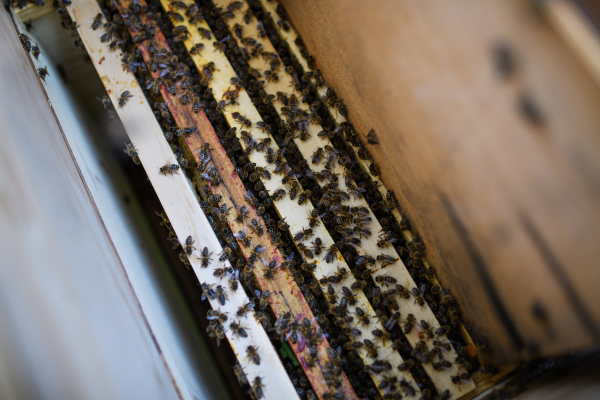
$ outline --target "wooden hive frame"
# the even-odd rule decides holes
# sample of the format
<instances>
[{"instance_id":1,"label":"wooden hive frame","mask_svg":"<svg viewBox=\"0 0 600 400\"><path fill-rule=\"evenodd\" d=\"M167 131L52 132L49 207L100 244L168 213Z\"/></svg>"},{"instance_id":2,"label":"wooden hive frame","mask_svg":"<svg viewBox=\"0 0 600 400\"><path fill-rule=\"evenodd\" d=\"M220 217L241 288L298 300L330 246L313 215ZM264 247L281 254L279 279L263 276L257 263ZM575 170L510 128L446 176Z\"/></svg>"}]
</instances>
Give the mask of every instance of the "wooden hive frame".
<instances>
[{"instance_id":1,"label":"wooden hive frame","mask_svg":"<svg viewBox=\"0 0 600 400\"><path fill-rule=\"evenodd\" d=\"M349 135L347 129L342 129L342 139L351 150L361 170L368 178L373 187L377 187L382 199L386 199L386 205L401 230L406 242L410 243L414 237L403 214L399 205L395 204L395 200L389 201L389 191L379 177L373 174L369 166L373 161L369 153L362 157L358 154L363 144L350 139L353 132ZM277 10L278 2L271 0L259 0L260 5L271 21L272 25L278 34L288 47L290 52L302 69L303 73L312 71L305 56L297 42L302 39L293 26L286 20L278 15ZM324 99L322 103L337 126L342 128L348 124L347 119L339 112L337 108ZM466 343L469 353L476 354L479 364L484 365L483 359L477 351L476 347L465 326L461 323L459 327L459 332ZM326 84L318 85L316 90L320 98L327 99L329 89ZM433 285L442 286L433 272L426 277ZM289 27L286 31L274 18L278 16L280 20L285 20ZM432 267L425 256L419 259L428 270ZM310 82L316 83L314 76Z\"/></svg>"},{"instance_id":2,"label":"wooden hive frame","mask_svg":"<svg viewBox=\"0 0 600 400\"><path fill-rule=\"evenodd\" d=\"M212 255L220 254L223 250L197 200L194 192L183 173L169 176L157 173L164 163L173 158L173 153L135 77L123 70L118 52L107 51L106 45L100 41L100 33L91 29L90 25L95 17L102 12L94 0L76 2L67 8L72 20L80 22L78 32L105 86L113 104L118 104L120 94L127 90L132 97L124 107L116 107L117 112L134 146L137 150L139 158L164 208L174 232L181 238L191 235L198 247L207 247ZM247 337L238 336L230 329L226 329L224 333L232 347L249 381L253 382L258 377L262 378L264 398L278 398L283 395L287 398L297 398L298 394L290 381L277 353L258 320L253 316L243 320ZM228 290L225 304L220 303L218 297L208 298L213 308L231 316L235 315L238 308L249 302L249 298L243 290L232 291ZM201 267L200 257L190 256L189 262L200 282L216 287L223 283L219 278L213 275L211 270ZM250 345L260 348L261 365L270 365L268 369L247 361L246 348ZM227 259L222 266L229 267Z\"/></svg>"},{"instance_id":3,"label":"wooden hive frame","mask_svg":"<svg viewBox=\"0 0 600 400\"><path fill-rule=\"evenodd\" d=\"M388 288L386 283L377 281L377 276L384 276L391 277L406 288L418 290L412 278L402 263L398 254L392 246L382 247L378 245L377 236L372 235L362 239L360 254L381 254L398 260L396 264L383 268L372 268L372 275L375 279L378 286L384 291ZM424 368L440 393L448 391L454 396L466 393L474 388L473 382L462 382L458 385L451 383L451 376L458 375L460 367L454 365L446 370L436 371L431 363L425 363ZM235 38L240 47L245 47L235 33L233 27L236 23L243 26L243 36L253 38L261 44L263 51L278 54L267 37L260 37L255 24L244 24L242 15L253 12L247 4L245 8L239 11L232 18L224 19L230 30L231 38ZM332 146L328 139L318 137L318 133L324 129L319 125L312 123L308 126L309 137L305 140L293 139L305 159L310 160L317 150L325 145ZM415 299L411 298L399 300L404 314L413 314L420 321L429 321L435 331L441 326L427 305L421 307L414 304ZM267 82L262 86L267 93L276 96L278 92L289 93L294 86L292 76L286 71L282 71L279 76L279 80ZM268 63L262 58L258 57L248 60L249 65L259 71L266 71L269 67ZM406 336L413 347L424 338L423 334L418 328L412 330ZM364 206L364 200L355 197L341 203L354 207ZM281 118L285 120L283 111L284 103L275 99L274 104L279 113ZM370 227L373 232L379 232L383 229L374 217ZM343 177L345 171L342 166L334 163L332 170ZM229 4L223 0L219 0L214 3L224 9ZM303 103L299 102L297 107L310 113L308 106ZM342 190L351 191L346 186L344 181L340 180L339 185ZM456 353L451 349L450 359L456 358ZM370 209L368 215L374 215Z\"/></svg>"},{"instance_id":4,"label":"wooden hive frame","mask_svg":"<svg viewBox=\"0 0 600 400\"><path fill-rule=\"evenodd\" d=\"M219 53L206 50L201 55L197 54L191 55L200 73L206 64L212 62L215 66L215 71L209 83L215 98L221 98L227 91L236 89L230 82L231 78L237 76L226 57ZM308 202L299 207L304 211L297 212L299 205L287 196L275 203L275 207L281 218L285 219L290 226L289 230L291 235L309 225L307 215L311 213L314 207ZM244 115L255 123L261 121L261 117L244 89L240 87L239 96L236 100L239 104L226 106L225 117L230 126L234 127L239 124L231 113L238 112ZM186 26L191 35L184 43L189 51L198 43L204 44L207 49L212 45L212 40L195 33L199 27L210 31L210 27L203 21L197 22L195 26L186 21L182 22L174 21L179 25ZM348 269L338 252L338 265L330 265L317 261L318 266L314 273L317 280L337 272L339 267ZM369 317L376 321L376 315L363 293L360 291L356 293L356 306L362 307ZM403 363L402 357L389 346L382 346L380 353L394 365ZM371 328L382 329L382 325L377 321L371 326L356 326L361 332L361 337L376 342L377 338L373 335ZM262 153L253 152L249 155L250 161L256 163L258 167L272 169ZM278 148L270 135L257 128L248 129L257 140L268 138L272 140L272 146L277 152ZM322 225L322 223L313 228L316 237L320 237L327 243L334 242ZM263 180L265 187L272 193L280 188L281 184L273 180ZM340 283L340 288L345 285L349 287L357 281L350 275ZM402 373L403 377L415 387L412 377L408 374ZM368 360L366 349L359 349L359 353L364 359ZM170 2L164 0L163 5L169 11L171 6ZM383 377L374 375L375 380L381 382ZM323 292L326 293L328 284L322 286ZM185 0L186 5L193 4L190 0Z\"/></svg>"},{"instance_id":5,"label":"wooden hive frame","mask_svg":"<svg viewBox=\"0 0 600 400\"><path fill-rule=\"evenodd\" d=\"M197 134L194 134L189 137L185 139L188 149L198 162L199 160L199 155L201 146L203 142L210 142L210 139L206 141L204 135L201 139ZM196 122L196 126L204 125L205 130L209 130L212 128L208 122L204 114L201 114L203 121L201 122ZM226 187L230 187L231 183L224 186L218 187L211 186L212 193L223 193L222 191ZM235 219L228 216L228 224L230 224L232 231L236 232L235 231ZM227 158L223 153L224 158L220 161L215 163L218 165L226 165L227 163L233 169L230 162L228 163L224 160ZM412 240L412 236L410 236L410 231L404 231L403 233L408 241ZM337 116L337 122L340 123L339 117L341 118L343 123L343 118L340 114L336 112L332 112L332 116ZM176 111L180 108L174 106L171 110L176 119L177 115ZM385 194L385 189L382 184L378 188L382 194ZM238 197L237 206L238 209L240 204L243 204L242 197ZM366 172L370 174L367 166L363 162L362 166ZM395 211L394 209L396 218L401 218L401 216L396 209ZM233 127L236 122L232 117L230 122ZM213 130L212 134L213 140L218 140ZM308 158L308 150L306 150L302 153ZM289 285L291 281L292 286L293 284L293 278L292 280L289 275L286 277L290 278ZM166 1L162 1L163 5L167 6ZM352 146L349 146L351 147L356 153L356 149ZM344 282L342 283L350 284L350 282ZM237 203L236 202L230 203L234 205ZM289 229L293 232L293 227ZM371 173L371 178L375 178L374 177ZM198 65L200 71L201 73L201 69L199 65ZM321 89L326 90L326 89L321 88L319 89L321 92ZM297 59L301 60L302 56ZM281 214L283 218L285 214ZM163 87L163 91L166 92L166 91ZM331 112L335 110L330 109ZM357 158L359 161L360 159L358 156ZM231 86L227 86L228 89ZM166 99L169 96L165 96ZM184 127L181 124L180 127ZM254 135L257 132L253 132ZM265 283L264 280L263 278L263 283ZM228 180L231 182L233 180ZM406 232L408 232L408 237ZM250 102L247 103L250 104ZM211 145L212 148L212 142ZM217 144L214 145L217 146ZM303 148L299 146L302 149ZM277 251L277 249L274 250Z\"/></svg>"},{"instance_id":6,"label":"wooden hive frame","mask_svg":"<svg viewBox=\"0 0 600 400\"><path fill-rule=\"evenodd\" d=\"M199 165L205 161L201 157L203 144L207 143L211 148L210 154L223 185L207 184L212 194L220 195L227 209L233 209L237 212L227 213L226 220L231 232L245 231L248 224L237 220L237 213L243 206L248 208L247 220L256 219L260 225L265 226L262 217L256 213L255 207L249 205L245 199L246 192L204 112L194 113L191 107L181 104L180 96L170 94L163 84L161 92L176 123L181 128L192 127L194 131L182 139L187 151ZM261 254L261 262L257 262L252 270L263 292L268 291L272 294L269 301L276 317L281 318L288 312L298 323L305 318L313 324L314 328L318 329L314 316L291 275L274 272L272 280L265 278L268 263L272 261L283 262L284 258L274 244L268 238L268 234L252 237L252 246L260 246L266 249ZM323 340L318 346L317 368L307 368L306 363L301 363L316 393L320 397L328 390L322 367L329 358L327 350L329 346L327 341ZM309 348L302 341L291 343L290 344L299 359L308 359ZM160 49L170 50L165 38L158 26L154 40ZM356 396L344 375L342 375L344 391L349 398ZM138 48L148 64L149 54L146 42L139 41ZM248 261L253 250L243 245L242 239L238 238L239 245ZM200 193L204 193L205 183L196 175L195 181ZM117 3L122 16L130 3L126 1ZM159 72L154 72L153 79L159 78ZM132 37L139 33L130 29ZM145 25L154 21L144 20Z\"/></svg>"}]
</instances>

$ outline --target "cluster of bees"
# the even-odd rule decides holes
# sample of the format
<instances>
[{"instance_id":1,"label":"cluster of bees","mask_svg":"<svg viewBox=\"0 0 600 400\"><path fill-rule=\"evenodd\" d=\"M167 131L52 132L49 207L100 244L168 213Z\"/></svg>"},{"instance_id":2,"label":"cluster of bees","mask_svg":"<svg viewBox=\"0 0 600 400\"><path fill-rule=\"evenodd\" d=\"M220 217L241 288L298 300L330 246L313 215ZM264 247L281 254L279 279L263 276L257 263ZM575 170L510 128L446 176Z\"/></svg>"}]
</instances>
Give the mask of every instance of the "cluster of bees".
<instances>
[{"instance_id":1,"label":"cluster of bees","mask_svg":"<svg viewBox=\"0 0 600 400\"><path fill-rule=\"evenodd\" d=\"M103 2L105 21L100 13L92 24L92 29L103 29L101 40L111 48L123 51L122 66L137 77L174 152L176 163L169 161L157 172L166 176L182 172L191 179L199 176L201 205L224 250L213 258L221 261L230 260L231 268L214 268L214 276L228 278L228 284L202 285L203 297L226 304L229 290L245 290L252 300L237 311L234 317L213 309L207 314L209 336L222 340L226 329L241 337L248 335L240 320L252 311L275 343L286 341L297 344L299 339L313 350L326 334L331 347L324 370L330 390L328 398L340 398L338 375L344 372L359 396L373 398L384 392L387 399L415 395L415 388L392 376L390 363L377 358L378 342L355 340L356 334L349 321L357 321L362 326L369 326L371 317L355 304L354 291L363 290L386 329L372 332L382 342L390 341L407 362L396 367L413 375L423 398L435 398L436 391L420 364L432 362L435 369L444 370L449 362L442 356L433 364L434 355L441 355L448 343L436 339L446 335L455 345L464 372L452 378L455 384L467 379L474 366L469 362L456 329L463 322L455 299L434 280L434 270L424 266L425 247L417 235L407 243L401 232L410 229L407 220L396 221L391 211L399 207L393 193L382 196L377 189L378 184L362 173L342 138L342 134L357 148L360 159L371 161L369 169L373 176L379 176L379 169L350 122L337 127L325 105L335 107L341 115L347 115L347 108L332 90L321 99L314 90L325 82L300 39L299 45L313 71L301 72L297 63L279 40L273 40L283 64L276 55L263 51L259 42L244 35L244 25L234 25L234 33L245 46L237 47L224 21L241 9L241 2L235 1L223 10L203 0L189 7L180 2L173 2L175 11L163 12L158 0L153 0L145 7L134 1L124 13L118 14L114 0ZM192 133L192 128L177 127L160 91L161 86L195 112L203 109L247 189L246 202L257 210L261 220L247 218L247 205L231 211L208 187L220 184L219 173L210 161L210 147L203 147L199 163L186 157L177 140ZM271 280L276 270L288 269L315 315L319 329L315 329L308 320L297 321L287 314L273 321L269 305L269 291L262 292L252 273L252 265L260 260L265 247L252 245L251 235L267 235L286 257L282 262L268 265L264 277ZM172 26L169 18L205 19L212 29L199 33L214 41L214 50L225 53L238 75L231 83L237 88L227 92L223 99L215 99L208 87L215 66L207 64L199 75L182 42L190 35L186 29ZM363 238L378 235L378 248L395 247L418 286L409 290L387 276L372 277L371 268L378 262L383 268L394 264L399 260L386 254L372 255L357 252ZM315 208L308 215L308 227L290 233L288 223L278 217L273 204L286 196L301 205L310 202ZM177 237L164 213L157 213L169 233L168 239L175 249L181 247L179 259L189 267L188 257L199 257L202 267L209 268L213 259L207 248L196 249L191 235L182 241ZM227 104L234 104L242 86L248 92L262 117L263 121L252 121L240 114L232 115L240 127L228 127L222 111ZM427 321L419 321L411 314L401 320L396 297L407 298L413 296L417 305L429 305L442 327L434 331ZM306 140L309 136L308 125L320 123L324 130L318 134L333 142L316 150L310 159L304 159L293 139ZM316 399L302 368L286 358L284 365L302 398ZM332 263L340 252L350 269L342 268L318 282L314 276L315 262L305 261L319 256L327 263ZM263 88L265 81L276 81L282 69L294 76L294 93L267 94ZM245 14L243 22L257 24L260 37L276 37L271 20L263 15L258 4L250 2L259 20L250 13ZM239 365L235 369L241 383L250 384L252 397L262 398L262 383L259 377L248 383ZM63 0L56 3L65 27L75 34L78 26L63 10L68 1ZM248 157L254 151L264 152L272 170L255 166ZM277 151L272 148L271 139L256 139L245 129L255 127L270 133L279 147ZM413 349L404 336L417 326L426 338ZM159 27L166 36L173 52L163 50L151 41ZM281 178L281 188L269 195L261 180L272 178L271 173ZM312 230L322 222L335 242L325 244ZM253 70L246 62L253 57L262 57L270 67L264 71ZM237 222L246 223L246 228L236 233L228 227L226 217L235 212ZM372 216L367 207L351 207L340 204L351 198L364 200L376 214ZM257 347L248 346L246 361L259 365L261 360ZM150 62L145 62L135 44L148 39ZM350 272L358 279L354 284L336 291L332 285L339 284ZM355 354L358 347L366 348L373 362L367 365ZM139 153L130 143L124 151L139 165ZM278 8L278 26L289 30L283 9ZM387 374L377 388L368 373ZM373 217L382 224L382 232L372 232L370 226ZM277 100L285 104L280 118L272 104ZM378 145L375 131L367 135L368 145ZM157 25L140 23L140 14L156 21ZM140 33L132 37L127 28L137 24ZM119 106L124 107L130 94L120 94ZM343 165L343 176L333 172L333 165ZM27 51L34 48L24 36L21 40ZM243 255L240 245L252 249L248 258ZM315 355L304 361L311 367L317 361ZM310 112L298 107L300 102L309 103ZM101 100L106 109L111 105L108 96ZM198 44L192 52L208 51ZM340 190L339 182L343 179L347 190ZM450 396L446 392L438 394L442 399ZM322 291L320 285L328 285L327 293ZM383 292L376 282L389 288ZM151 72L160 74L157 79L152 79Z\"/></svg>"}]
</instances>

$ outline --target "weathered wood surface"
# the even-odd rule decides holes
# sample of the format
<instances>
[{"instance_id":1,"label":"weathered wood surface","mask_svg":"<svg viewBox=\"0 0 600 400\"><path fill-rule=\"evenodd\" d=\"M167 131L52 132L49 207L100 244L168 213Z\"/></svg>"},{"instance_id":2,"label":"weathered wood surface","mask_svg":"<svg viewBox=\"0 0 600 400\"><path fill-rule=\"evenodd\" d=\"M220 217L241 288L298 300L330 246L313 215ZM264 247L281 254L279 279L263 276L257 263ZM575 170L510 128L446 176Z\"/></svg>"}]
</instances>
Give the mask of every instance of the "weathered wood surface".
<instances>
[{"instance_id":1,"label":"weathered wood surface","mask_svg":"<svg viewBox=\"0 0 600 400\"><path fill-rule=\"evenodd\" d=\"M297 394L264 330L254 316L249 314L241 323L246 329L246 338L234 334L228 326L239 307L247 303L249 299L242 290L230 291L228 285L212 274L212 269L202 268L198 250L207 247L214 258L222 252L222 248L199 204L184 174L163 175L158 173L160 167L175 157L143 93L134 76L124 71L121 64L119 52L110 50L100 40L101 33L90 28L91 21L101 11L94 0L80 0L67 8L74 21L85 21L85 25L81 24L79 33L114 105L119 103L119 96L126 89L132 96L124 106L115 108L133 144L138 151L141 162L163 206L175 233L183 242L190 234L195 242L196 250L189 261L200 282L210 285L216 290L218 284L223 286L228 298L224 305L220 304L217 298L209 299L214 308L231 315L225 325L225 334L246 374L250 383L257 377L261 377L264 385L263 392L265 398L297 398ZM260 349L261 363L270 367L265 370L261 365L245 362L247 345L252 345ZM222 266L229 267L229 262L225 261Z\"/></svg>"},{"instance_id":2,"label":"weathered wood surface","mask_svg":"<svg viewBox=\"0 0 600 400\"><path fill-rule=\"evenodd\" d=\"M0 10L0 69L3 74L0 87L0 255L0 399L44 398L65 399L180 399L167 368L116 252L70 152L37 73L24 50L8 12Z\"/></svg>"},{"instance_id":3,"label":"weathered wood surface","mask_svg":"<svg viewBox=\"0 0 600 400\"><path fill-rule=\"evenodd\" d=\"M476 337L485 339L493 353L483 353L485 359L497 362L519 359L524 353L555 354L599 341L600 304L595 287L600 278L600 270L595 267L600 251L600 137L600 93L592 78L557 36L524 1L484 3L466 0L450 5L431 1L415 2L370 3L286 1L282 2L329 85L334 88L349 108L350 121L363 134L375 127L381 144L369 149L382 170L381 179L396 193L413 228L424 238L429 258L444 286L452 288ZM506 42L516 59L516 71L507 79L500 78L494 60L494 45ZM519 96L528 94L544 114L540 125L530 121L520 109ZM538 303L547 317L535 317L532 311Z\"/></svg>"}]
</instances>

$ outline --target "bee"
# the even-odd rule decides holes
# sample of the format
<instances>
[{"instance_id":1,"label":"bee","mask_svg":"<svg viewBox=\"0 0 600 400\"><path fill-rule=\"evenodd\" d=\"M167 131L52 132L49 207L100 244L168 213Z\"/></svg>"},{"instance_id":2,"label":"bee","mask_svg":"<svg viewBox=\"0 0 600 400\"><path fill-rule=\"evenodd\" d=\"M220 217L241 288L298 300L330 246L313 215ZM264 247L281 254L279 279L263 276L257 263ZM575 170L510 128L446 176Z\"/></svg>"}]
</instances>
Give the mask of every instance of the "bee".
<instances>
[{"instance_id":1,"label":"bee","mask_svg":"<svg viewBox=\"0 0 600 400\"><path fill-rule=\"evenodd\" d=\"M40 50L38 46L36 45L35 45L31 47L31 51L33 56L34 56L37 60L40 53Z\"/></svg>"},{"instance_id":2,"label":"bee","mask_svg":"<svg viewBox=\"0 0 600 400\"><path fill-rule=\"evenodd\" d=\"M104 16L100 13L98 13L94 18L93 22L91 26L92 29L95 30L99 27L100 27L102 18Z\"/></svg>"},{"instance_id":3,"label":"bee","mask_svg":"<svg viewBox=\"0 0 600 400\"><path fill-rule=\"evenodd\" d=\"M368 339L364 339L364 341L363 342L367 351L367 355L372 358L377 358L378 356L377 347L372 341Z\"/></svg>"},{"instance_id":4,"label":"bee","mask_svg":"<svg viewBox=\"0 0 600 400\"><path fill-rule=\"evenodd\" d=\"M356 304L356 299L354 294L347 286L343 286L342 289L342 295L347 299L348 303L352 305Z\"/></svg>"},{"instance_id":5,"label":"bee","mask_svg":"<svg viewBox=\"0 0 600 400\"><path fill-rule=\"evenodd\" d=\"M450 361L444 360L442 361L433 363L432 365L433 367L436 371L440 371L451 368L452 367L452 363Z\"/></svg>"},{"instance_id":6,"label":"bee","mask_svg":"<svg viewBox=\"0 0 600 400\"><path fill-rule=\"evenodd\" d=\"M248 337L248 335L244 327L242 327L239 323L233 322L231 322L230 327L233 333L241 337L246 338Z\"/></svg>"},{"instance_id":7,"label":"bee","mask_svg":"<svg viewBox=\"0 0 600 400\"><path fill-rule=\"evenodd\" d=\"M308 247L302 243L297 243L297 245L296 245L299 251L303 253L305 257L310 258L314 258L314 254L312 250Z\"/></svg>"},{"instance_id":8,"label":"bee","mask_svg":"<svg viewBox=\"0 0 600 400\"><path fill-rule=\"evenodd\" d=\"M208 285L210 284L203 283L201 286L203 291L202 293L201 300L206 300L207 297L212 300L216 299L216 294L213 288L211 287L214 285Z\"/></svg>"},{"instance_id":9,"label":"bee","mask_svg":"<svg viewBox=\"0 0 600 400\"><path fill-rule=\"evenodd\" d=\"M123 107L127 101L130 97L132 97L134 96L130 94L129 91L125 91L123 92L122 92L119 98L119 107Z\"/></svg>"},{"instance_id":10,"label":"bee","mask_svg":"<svg viewBox=\"0 0 600 400\"><path fill-rule=\"evenodd\" d=\"M222 285L218 285L216 288L216 295L218 300L221 305L225 305L225 304L228 299L228 295L226 294Z\"/></svg>"},{"instance_id":11,"label":"bee","mask_svg":"<svg viewBox=\"0 0 600 400\"><path fill-rule=\"evenodd\" d=\"M41 79L45 81L45 77L50 75L49 74L47 69L47 65L46 67L41 68L38 68L38 73Z\"/></svg>"},{"instance_id":12,"label":"bee","mask_svg":"<svg viewBox=\"0 0 600 400\"><path fill-rule=\"evenodd\" d=\"M295 233L293 240L297 242L302 242L313 234L313 230L310 228L306 228Z\"/></svg>"},{"instance_id":13,"label":"bee","mask_svg":"<svg viewBox=\"0 0 600 400\"><path fill-rule=\"evenodd\" d=\"M431 339L435 337L434 332L432 326L426 321L425 320L421 320L420 326L421 326L423 332L424 332L428 339Z\"/></svg>"},{"instance_id":14,"label":"bee","mask_svg":"<svg viewBox=\"0 0 600 400\"><path fill-rule=\"evenodd\" d=\"M380 248L385 248L391 245L395 242L396 242L396 238L394 238L388 233L390 232L386 232L386 234L381 238L377 241L377 246Z\"/></svg>"},{"instance_id":15,"label":"bee","mask_svg":"<svg viewBox=\"0 0 600 400\"><path fill-rule=\"evenodd\" d=\"M284 218L278 222L277 225L278 229L285 231L289 229L290 227L285 220L287 218Z\"/></svg>"},{"instance_id":16,"label":"bee","mask_svg":"<svg viewBox=\"0 0 600 400\"><path fill-rule=\"evenodd\" d=\"M313 209L308 213L309 217L309 225L312 229L320 224L320 219L324 217L326 213L319 215L317 209Z\"/></svg>"},{"instance_id":17,"label":"bee","mask_svg":"<svg viewBox=\"0 0 600 400\"><path fill-rule=\"evenodd\" d=\"M369 172L374 176L379 176L380 172L379 168L373 161L369 166Z\"/></svg>"},{"instance_id":18,"label":"bee","mask_svg":"<svg viewBox=\"0 0 600 400\"><path fill-rule=\"evenodd\" d=\"M268 300L271 294L272 293L268 290L264 291L261 296L260 291L256 290L255 293L259 299L259 305L261 308L265 308L268 306L269 302Z\"/></svg>"},{"instance_id":19,"label":"bee","mask_svg":"<svg viewBox=\"0 0 600 400\"><path fill-rule=\"evenodd\" d=\"M254 310L255 304L252 302L247 302L247 303L239 307L236 313L236 314L239 318L243 317L249 312L250 312Z\"/></svg>"},{"instance_id":20,"label":"bee","mask_svg":"<svg viewBox=\"0 0 600 400\"><path fill-rule=\"evenodd\" d=\"M26 34L22 33L18 35L24 48L27 52L30 52L32 47L30 38L29 38Z\"/></svg>"},{"instance_id":21,"label":"bee","mask_svg":"<svg viewBox=\"0 0 600 400\"><path fill-rule=\"evenodd\" d=\"M362 280L358 280L353 283L352 284L350 288L352 290L361 290L366 287L366 282Z\"/></svg>"},{"instance_id":22,"label":"bee","mask_svg":"<svg viewBox=\"0 0 600 400\"><path fill-rule=\"evenodd\" d=\"M286 194L286 191L283 189L277 189L271 196L272 200L275 201L279 201L283 199Z\"/></svg>"},{"instance_id":23,"label":"bee","mask_svg":"<svg viewBox=\"0 0 600 400\"><path fill-rule=\"evenodd\" d=\"M256 377L253 382L251 386L252 388L252 392L256 398L257 399L261 399L263 396L263 391L264 385L262 384L262 380L260 377Z\"/></svg>"},{"instance_id":24,"label":"bee","mask_svg":"<svg viewBox=\"0 0 600 400\"><path fill-rule=\"evenodd\" d=\"M247 354L247 358L250 358L253 363L257 365L260 365L260 356L258 353L258 348L253 346L248 346L246 350Z\"/></svg>"},{"instance_id":25,"label":"bee","mask_svg":"<svg viewBox=\"0 0 600 400\"><path fill-rule=\"evenodd\" d=\"M77 29L78 29L80 25L78 25L76 21L73 21L69 27L69 32L71 36L72 37L78 36L77 35Z\"/></svg>"},{"instance_id":26,"label":"bee","mask_svg":"<svg viewBox=\"0 0 600 400\"><path fill-rule=\"evenodd\" d=\"M193 240L191 235L189 235L186 239L184 248L184 252L189 256L190 256L195 248L192 244L196 241Z\"/></svg>"},{"instance_id":27,"label":"bee","mask_svg":"<svg viewBox=\"0 0 600 400\"><path fill-rule=\"evenodd\" d=\"M243 206L238 210L238 214L236 218L236 221L240 222L240 223L247 218L248 218L248 211L246 206Z\"/></svg>"},{"instance_id":28,"label":"bee","mask_svg":"<svg viewBox=\"0 0 600 400\"><path fill-rule=\"evenodd\" d=\"M254 218L251 221L251 227L255 233L256 232L259 235L257 236L261 236L264 234L264 230L262 226L258 220Z\"/></svg>"},{"instance_id":29,"label":"bee","mask_svg":"<svg viewBox=\"0 0 600 400\"><path fill-rule=\"evenodd\" d=\"M229 258L232 253L232 249L229 247L224 247L222 253L220 254L219 261L223 262L224 261Z\"/></svg>"},{"instance_id":30,"label":"bee","mask_svg":"<svg viewBox=\"0 0 600 400\"><path fill-rule=\"evenodd\" d=\"M258 36L261 37L266 37L266 32L262 21L259 21L259 22L257 25Z\"/></svg>"},{"instance_id":31,"label":"bee","mask_svg":"<svg viewBox=\"0 0 600 400\"><path fill-rule=\"evenodd\" d=\"M413 327L416 322L416 319L413 314L408 314L407 318L404 325L404 330L405 334L409 334L411 331Z\"/></svg>"},{"instance_id":32,"label":"bee","mask_svg":"<svg viewBox=\"0 0 600 400\"><path fill-rule=\"evenodd\" d=\"M207 320L212 321L218 321L219 323L223 323L227 321L228 318L227 313L222 313L217 310L213 309L210 309L206 318Z\"/></svg>"},{"instance_id":33,"label":"bee","mask_svg":"<svg viewBox=\"0 0 600 400\"><path fill-rule=\"evenodd\" d=\"M336 252L338 249L336 244L335 243L331 245L330 245L326 252L324 260L327 262L325 263L332 263L335 257Z\"/></svg>"},{"instance_id":34,"label":"bee","mask_svg":"<svg viewBox=\"0 0 600 400\"><path fill-rule=\"evenodd\" d=\"M324 151L322 147L320 147L312 154L311 159L312 164L318 164L323 157L324 155Z\"/></svg>"},{"instance_id":35,"label":"bee","mask_svg":"<svg viewBox=\"0 0 600 400\"><path fill-rule=\"evenodd\" d=\"M206 268L209 266L211 260L213 260L209 257L214 253L209 253L209 251L207 247L204 247L201 254L201 267Z\"/></svg>"},{"instance_id":36,"label":"bee","mask_svg":"<svg viewBox=\"0 0 600 400\"><path fill-rule=\"evenodd\" d=\"M371 316L366 314L364 310L360 307L356 307L355 310L355 315L357 315L359 323L361 326L365 326L370 324L370 320Z\"/></svg>"},{"instance_id":37,"label":"bee","mask_svg":"<svg viewBox=\"0 0 600 400\"><path fill-rule=\"evenodd\" d=\"M398 293L401 298L408 299L410 298L410 293L403 285L397 284L395 287L396 292Z\"/></svg>"},{"instance_id":38,"label":"bee","mask_svg":"<svg viewBox=\"0 0 600 400\"><path fill-rule=\"evenodd\" d=\"M174 174L178 174L178 170L180 169L179 165L175 164L170 164L168 163L163 166L159 168L159 174L162 174L166 176L168 174L172 175Z\"/></svg>"},{"instance_id":39,"label":"bee","mask_svg":"<svg viewBox=\"0 0 600 400\"><path fill-rule=\"evenodd\" d=\"M242 368L239 363L236 362L236 363L233 368L236 376L241 386L248 384L248 381L244 372L243 372Z\"/></svg>"},{"instance_id":40,"label":"bee","mask_svg":"<svg viewBox=\"0 0 600 400\"><path fill-rule=\"evenodd\" d=\"M195 55L200 55L202 50L204 49L204 44L200 43L196 43L189 51L190 54Z\"/></svg>"},{"instance_id":41,"label":"bee","mask_svg":"<svg viewBox=\"0 0 600 400\"><path fill-rule=\"evenodd\" d=\"M391 340L391 336L389 332L384 331L380 329L376 329L372 331L372 333L375 337L383 342L385 342Z\"/></svg>"},{"instance_id":42,"label":"bee","mask_svg":"<svg viewBox=\"0 0 600 400\"><path fill-rule=\"evenodd\" d=\"M188 268L188 270L191 265L188 260L185 254L186 253L181 252L180 254L179 252L179 258L182 263Z\"/></svg>"},{"instance_id":43,"label":"bee","mask_svg":"<svg viewBox=\"0 0 600 400\"><path fill-rule=\"evenodd\" d=\"M391 256L383 254L379 254L376 258L377 261L382 263L381 268L384 268L395 263L399 260L399 258L395 258Z\"/></svg>"},{"instance_id":44,"label":"bee","mask_svg":"<svg viewBox=\"0 0 600 400\"><path fill-rule=\"evenodd\" d=\"M422 295L418 288L414 287L411 291L413 295L414 297L415 295L415 304L417 304L420 306L425 306L425 300Z\"/></svg>"},{"instance_id":45,"label":"bee","mask_svg":"<svg viewBox=\"0 0 600 400\"><path fill-rule=\"evenodd\" d=\"M416 365L414 360L410 359L408 359L403 363L398 366L398 369L403 372L407 372L412 370L415 366Z\"/></svg>"},{"instance_id":46,"label":"bee","mask_svg":"<svg viewBox=\"0 0 600 400\"><path fill-rule=\"evenodd\" d=\"M367 142L372 145L379 144L379 143L376 137L376 133L374 129L371 129L367 135ZM375 175L374 173L373 175Z\"/></svg>"},{"instance_id":47,"label":"bee","mask_svg":"<svg viewBox=\"0 0 600 400\"><path fill-rule=\"evenodd\" d=\"M137 149L135 148L133 144L129 143L130 144L125 143L126 147L123 151L124 153L128 154L136 165L140 165L141 163L138 153Z\"/></svg>"},{"instance_id":48,"label":"bee","mask_svg":"<svg viewBox=\"0 0 600 400\"><path fill-rule=\"evenodd\" d=\"M315 255L319 256L324 248L322 240L318 237L311 243L313 245L312 249Z\"/></svg>"},{"instance_id":49,"label":"bee","mask_svg":"<svg viewBox=\"0 0 600 400\"><path fill-rule=\"evenodd\" d=\"M309 190L304 190L299 196L297 201L298 205L301 205L305 203L309 198L311 194L311 191Z\"/></svg>"},{"instance_id":50,"label":"bee","mask_svg":"<svg viewBox=\"0 0 600 400\"><path fill-rule=\"evenodd\" d=\"M376 282L386 286L390 285L395 284L397 283L397 279L393 277L384 275L379 275L381 276L377 276L375 279Z\"/></svg>"}]
</instances>

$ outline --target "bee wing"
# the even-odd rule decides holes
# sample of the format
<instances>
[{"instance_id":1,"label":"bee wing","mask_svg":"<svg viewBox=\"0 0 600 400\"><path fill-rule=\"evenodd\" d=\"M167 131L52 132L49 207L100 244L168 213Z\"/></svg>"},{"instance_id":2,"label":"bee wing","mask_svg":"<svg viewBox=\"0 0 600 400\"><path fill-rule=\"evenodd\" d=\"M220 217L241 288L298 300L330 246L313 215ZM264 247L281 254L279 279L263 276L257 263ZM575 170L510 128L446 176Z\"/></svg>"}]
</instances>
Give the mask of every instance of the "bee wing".
<instances>
[{"instance_id":1,"label":"bee wing","mask_svg":"<svg viewBox=\"0 0 600 400\"><path fill-rule=\"evenodd\" d=\"M265 251L266 249L267 248L263 246L259 246L256 250L256 254L257 253L259 254Z\"/></svg>"}]
</instances>

